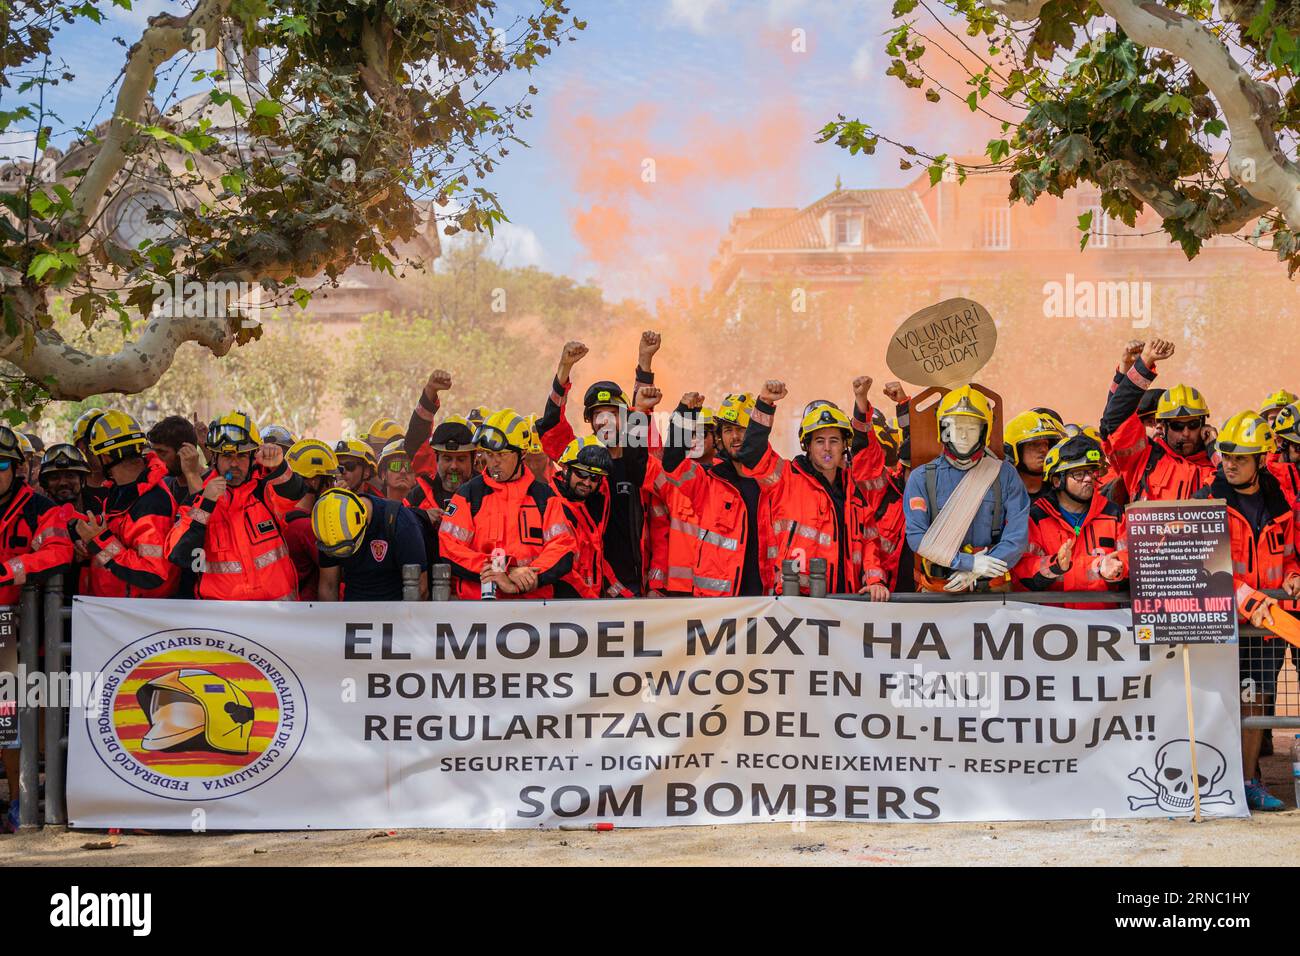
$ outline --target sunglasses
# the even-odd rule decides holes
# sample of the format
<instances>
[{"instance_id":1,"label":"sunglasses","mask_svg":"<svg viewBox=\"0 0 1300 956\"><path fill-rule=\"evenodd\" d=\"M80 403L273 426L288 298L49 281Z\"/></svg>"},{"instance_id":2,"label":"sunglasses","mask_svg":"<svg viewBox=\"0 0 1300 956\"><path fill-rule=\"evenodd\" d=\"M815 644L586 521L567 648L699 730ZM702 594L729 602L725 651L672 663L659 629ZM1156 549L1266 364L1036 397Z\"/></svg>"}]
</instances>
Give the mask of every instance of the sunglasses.
<instances>
[{"instance_id":1,"label":"sunglasses","mask_svg":"<svg viewBox=\"0 0 1300 956\"><path fill-rule=\"evenodd\" d=\"M400 460L394 460L386 463L386 470L393 473L407 472L411 471L411 466L409 462Z\"/></svg>"},{"instance_id":2,"label":"sunglasses","mask_svg":"<svg viewBox=\"0 0 1300 956\"><path fill-rule=\"evenodd\" d=\"M1185 420L1181 421L1175 420L1166 420L1165 425L1166 429L1175 432L1182 432L1200 430L1204 425L1198 420Z\"/></svg>"},{"instance_id":3,"label":"sunglasses","mask_svg":"<svg viewBox=\"0 0 1300 956\"><path fill-rule=\"evenodd\" d=\"M0 472L7 471L12 467L13 463L12 461L5 459L7 460L0 460Z\"/></svg>"},{"instance_id":4,"label":"sunglasses","mask_svg":"<svg viewBox=\"0 0 1300 956\"><path fill-rule=\"evenodd\" d=\"M341 473L353 471L363 467L363 463L359 461L352 461L340 463L338 469L340 474Z\"/></svg>"}]
</instances>

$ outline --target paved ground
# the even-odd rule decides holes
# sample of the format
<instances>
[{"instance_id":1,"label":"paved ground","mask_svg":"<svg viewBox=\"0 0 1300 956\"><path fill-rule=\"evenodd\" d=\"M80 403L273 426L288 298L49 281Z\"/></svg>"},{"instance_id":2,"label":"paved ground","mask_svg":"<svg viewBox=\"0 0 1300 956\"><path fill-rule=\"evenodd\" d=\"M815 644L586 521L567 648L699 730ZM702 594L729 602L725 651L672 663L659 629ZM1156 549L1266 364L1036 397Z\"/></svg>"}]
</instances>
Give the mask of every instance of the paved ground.
<instances>
[{"instance_id":1,"label":"paved ground","mask_svg":"<svg viewBox=\"0 0 1300 956\"><path fill-rule=\"evenodd\" d=\"M609 832L440 830L348 831L205 834L124 834L114 849L86 850L83 844L106 840L102 832L48 830L32 835L0 837L0 866L225 865L680 865L1079 865L1102 866L1290 865L1300 862L1300 812L1295 811L1286 746L1291 738L1278 731L1276 756L1265 759L1264 772L1271 789L1292 808L1284 812L1196 825L1185 819L1113 821L1095 830L1091 821L981 824L864 824L808 822L799 832L787 824L746 825L627 830Z\"/></svg>"}]
</instances>

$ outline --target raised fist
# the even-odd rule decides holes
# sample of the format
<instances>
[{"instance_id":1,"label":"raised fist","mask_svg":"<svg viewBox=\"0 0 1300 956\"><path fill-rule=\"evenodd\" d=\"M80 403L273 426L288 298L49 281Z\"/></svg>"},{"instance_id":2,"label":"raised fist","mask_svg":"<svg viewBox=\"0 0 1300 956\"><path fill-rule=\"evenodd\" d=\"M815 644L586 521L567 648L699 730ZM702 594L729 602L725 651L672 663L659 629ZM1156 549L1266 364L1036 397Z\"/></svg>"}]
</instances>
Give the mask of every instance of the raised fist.
<instances>
[{"instance_id":1,"label":"raised fist","mask_svg":"<svg viewBox=\"0 0 1300 956\"><path fill-rule=\"evenodd\" d=\"M897 405L906 403L908 400L908 395L903 385L900 382L892 381L885 384L883 388L885 396Z\"/></svg>"},{"instance_id":2,"label":"raised fist","mask_svg":"<svg viewBox=\"0 0 1300 956\"><path fill-rule=\"evenodd\" d=\"M662 337L660 333L648 330L642 333L639 345L639 356L643 358L652 358L658 351L662 343Z\"/></svg>"},{"instance_id":3,"label":"raised fist","mask_svg":"<svg viewBox=\"0 0 1300 956\"><path fill-rule=\"evenodd\" d=\"M859 376L854 379L852 384L854 396L860 406L864 406L869 405L868 394L873 383L872 377L868 376Z\"/></svg>"},{"instance_id":4,"label":"raised fist","mask_svg":"<svg viewBox=\"0 0 1300 956\"><path fill-rule=\"evenodd\" d=\"M577 341L569 341L564 345L560 361L561 366L567 368L571 368L587 355L589 350L587 346L581 342Z\"/></svg>"},{"instance_id":5,"label":"raised fist","mask_svg":"<svg viewBox=\"0 0 1300 956\"><path fill-rule=\"evenodd\" d=\"M695 391L687 391L681 398L680 404L685 407L692 410L698 410L703 407L704 402L704 398L703 394Z\"/></svg>"},{"instance_id":6,"label":"raised fist","mask_svg":"<svg viewBox=\"0 0 1300 956\"><path fill-rule=\"evenodd\" d=\"M1175 353L1175 347L1172 341L1157 338L1146 343L1142 349L1141 356L1143 362L1149 370L1158 362L1170 358Z\"/></svg>"},{"instance_id":7,"label":"raised fist","mask_svg":"<svg viewBox=\"0 0 1300 956\"><path fill-rule=\"evenodd\" d=\"M269 471L274 471L284 460L284 451L278 444L268 443L260 447L256 455L256 460Z\"/></svg>"},{"instance_id":8,"label":"raised fist","mask_svg":"<svg viewBox=\"0 0 1300 956\"><path fill-rule=\"evenodd\" d=\"M430 375L424 387L425 396L431 399L435 398L438 392L450 390L452 386L452 377L448 371L441 369L435 369Z\"/></svg>"},{"instance_id":9,"label":"raised fist","mask_svg":"<svg viewBox=\"0 0 1300 956\"><path fill-rule=\"evenodd\" d=\"M1142 340L1135 339L1126 343L1121 359L1120 364L1121 369L1126 372L1130 369L1140 354L1141 355L1146 343Z\"/></svg>"},{"instance_id":10,"label":"raised fist","mask_svg":"<svg viewBox=\"0 0 1300 956\"><path fill-rule=\"evenodd\" d=\"M651 385L641 385L637 391L636 404L638 408L645 411L649 411L656 407L661 401L663 397L662 390L655 386Z\"/></svg>"},{"instance_id":11,"label":"raised fist","mask_svg":"<svg viewBox=\"0 0 1300 956\"><path fill-rule=\"evenodd\" d=\"M788 390L786 385L783 381L777 380L767 380L764 384L758 398L770 404L774 404L778 402L788 394Z\"/></svg>"}]
</instances>

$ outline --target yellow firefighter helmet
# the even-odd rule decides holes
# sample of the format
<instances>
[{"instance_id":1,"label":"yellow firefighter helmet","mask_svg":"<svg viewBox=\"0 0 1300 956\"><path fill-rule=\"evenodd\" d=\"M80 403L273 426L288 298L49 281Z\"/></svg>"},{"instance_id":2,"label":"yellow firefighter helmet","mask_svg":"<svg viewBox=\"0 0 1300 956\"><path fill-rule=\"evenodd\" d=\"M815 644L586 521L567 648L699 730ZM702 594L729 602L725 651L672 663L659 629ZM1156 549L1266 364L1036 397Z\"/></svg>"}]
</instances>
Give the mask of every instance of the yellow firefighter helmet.
<instances>
[{"instance_id":1,"label":"yellow firefighter helmet","mask_svg":"<svg viewBox=\"0 0 1300 956\"><path fill-rule=\"evenodd\" d=\"M207 749L225 753L248 754L255 713L251 700L245 692L231 681L205 669L183 668L168 672L143 684L137 692L137 698L150 726L141 743L142 749L150 751L165 751L177 749Z\"/></svg>"}]
</instances>

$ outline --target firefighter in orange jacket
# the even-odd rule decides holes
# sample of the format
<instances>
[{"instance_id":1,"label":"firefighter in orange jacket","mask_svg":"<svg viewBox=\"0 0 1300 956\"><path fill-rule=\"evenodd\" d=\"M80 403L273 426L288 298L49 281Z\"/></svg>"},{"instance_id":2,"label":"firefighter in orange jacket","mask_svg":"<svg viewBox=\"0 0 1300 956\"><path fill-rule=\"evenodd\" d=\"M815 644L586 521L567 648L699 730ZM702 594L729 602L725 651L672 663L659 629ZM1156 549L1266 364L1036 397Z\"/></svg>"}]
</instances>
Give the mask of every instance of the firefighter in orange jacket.
<instances>
[{"instance_id":1,"label":"firefighter in orange jacket","mask_svg":"<svg viewBox=\"0 0 1300 956\"><path fill-rule=\"evenodd\" d=\"M556 597L602 598L629 597L630 593L618 581L605 559L603 537L610 507L607 484L611 461L608 451L595 436L585 436L572 440L559 459L560 470L550 478L548 484L560 500L574 533L576 544L572 569L554 585Z\"/></svg>"},{"instance_id":2,"label":"firefighter in orange jacket","mask_svg":"<svg viewBox=\"0 0 1300 956\"><path fill-rule=\"evenodd\" d=\"M1268 457L1267 467L1281 485L1283 492L1300 522L1300 408L1293 404L1280 409L1273 423L1273 432L1277 448L1276 452Z\"/></svg>"},{"instance_id":3,"label":"firefighter in orange jacket","mask_svg":"<svg viewBox=\"0 0 1300 956\"><path fill-rule=\"evenodd\" d=\"M1016 416L1006 424L1004 432L1004 453L1016 468L1025 486L1031 502L1041 497L1052 497L1053 492L1045 476L1044 463L1047 452L1055 445L1066 437L1062 424L1055 418L1043 411L1031 409Z\"/></svg>"},{"instance_id":4,"label":"firefighter in orange jacket","mask_svg":"<svg viewBox=\"0 0 1300 956\"><path fill-rule=\"evenodd\" d=\"M1259 408L1259 414L1267 420L1271 426L1276 426L1276 421L1278 416L1285 407L1297 404L1300 398L1286 389L1279 389L1267 397Z\"/></svg>"},{"instance_id":5,"label":"firefighter in orange jacket","mask_svg":"<svg viewBox=\"0 0 1300 956\"><path fill-rule=\"evenodd\" d=\"M18 466L24 454L15 432L7 426L0 426L0 605L17 605L22 586L30 579L36 579L71 565L73 558L73 545L66 527L68 514L65 508L39 493L19 477Z\"/></svg>"},{"instance_id":6,"label":"firefighter in orange jacket","mask_svg":"<svg viewBox=\"0 0 1300 956\"><path fill-rule=\"evenodd\" d=\"M85 444L112 484L90 515L79 519L71 526L89 557L79 589L82 595L113 597L168 597L176 592L181 571L166 559L165 543L175 518L177 505L167 484L167 466L149 449L145 432L129 414L111 409L95 417L88 430Z\"/></svg>"},{"instance_id":7,"label":"firefighter in orange jacket","mask_svg":"<svg viewBox=\"0 0 1300 956\"><path fill-rule=\"evenodd\" d=\"M727 395L713 416L718 464L688 457L688 449L705 447L694 439L699 425L695 415L703 406L703 395L688 391L673 414L662 461L651 460L646 484L669 511L667 546L667 576L669 593L700 596L747 596L773 592L775 586L777 550L772 535L771 497L764 493L758 481L742 472L737 459L750 423L754 400L750 394Z\"/></svg>"},{"instance_id":8,"label":"firefighter in orange jacket","mask_svg":"<svg viewBox=\"0 0 1300 956\"><path fill-rule=\"evenodd\" d=\"M860 591L875 599L887 599L889 594L900 588L900 563L906 542L906 525L903 507L903 493L906 481L906 469L899 458L900 435L886 424L873 421L872 433L882 453L884 466L877 477L866 476L855 482L856 493L862 495L864 506L860 513L861 533L864 543L863 579ZM864 455L861 410L855 407L854 424L855 431L853 459L853 473L857 474ZM903 589L914 590L909 559Z\"/></svg>"},{"instance_id":9,"label":"firefighter in orange jacket","mask_svg":"<svg viewBox=\"0 0 1300 956\"><path fill-rule=\"evenodd\" d=\"M662 493L661 469L654 469L655 474L647 473L648 499L647 537L650 555L647 576L647 596L659 597L665 594L688 595L693 593L693 572L698 539L678 534L673 522L674 500ZM693 420L689 420L689 414L681 407L676 411L678 428L673 431L667 446L673 447L674 442L682 442L681 452L669 457L676 463L683 456L695 463L706 473L724 461L717 454L718 440L714 426L714 410L701 405ZM658 489L654 484L657 477L661 483ZM670 580L670 569L675 572Z\"/></svg>"},{"instance_id":10,"label":"firefighter in orange jacket","mask_svg":"<svg viewBox=\"0 0 1300 956\"><path fill-rule=\"evenodd\" d=\"M868 397L873 380L868 376L859 376L852 382L855 399L852 420L853 435L848 473L853 489L855 530L861 543L862 559L858 591L873 600L886 601L897 582L897 571L902 543L905 538L905 522L902 511L901 485L889 471L889 464L879 428L885 424L884 415L873 408ZM805 421L812 406L805 408Z\"/></svg>"},{"instance_id":11,"label":"firefighter in orange jacket","mask_svg":"<svg viewBox=\"0 0 1300 956\"><path fill-rule=\"evenodd\" d=\"M635 595L640 595L645 587L651 562L647 530L648 495L644 493L651 436L638 434L646 426L648 416L641 414L645 405L637 400L640 389L654 386L653 359L661 345L660 334L646 330L641 336L633 395L630 399L617 383L606 380L596 382L587 388L583 401L583 418L610 452L613 468L607 482L611 500L609 520L605 530L605 553L621 584ZM536 423L540 446L555 461L576 435L564 415L572 368L590 351L585 344L573 340L564 345L544 411Z\"/></svg>"},{"instance_id":12,"label":"firefighter in orange jacket","mask_svg":"<svg viewBox=\"0 0 1300 956\"><path fill-rule=\"evenodd\" d=\"M1218 436L1219 468L1211 482L1192 496L1198 499L1224 499L1227 504L1234 582L1237 587L1237 605L1242 618L1257 626L1271 626L1277 601L1257 592L1279 588L1293 597L1300 596L1300 565L1297 561L1295 517L1276 478L1265 466L1265 457L1274 447L1273 434L1266 420L1250 410L1229 418ZM1243 696L1242 716L1264 716L1273 699L1278 673L1284 661L1287 646L1283 641L1244 634L1239 637L1239 671L1243 686L1254 692ZM1281 810L1285 805L1267 791L1255 773L1262 740L1262 731L1242 727L1242 749L1247 802L1253 810Z\"/></svg>"},{"instance_id":13,"label":"firefighter in orange jacket","mask_svg":"<svg viewBox=\"0 0 1300 956\"><path fill-rule=\"evenodd\" d=\"M1024 555L1014 568L1014 578L1021 589L1033 591L1099 591L1120 589L1129 571L1124 512L1098 492L1098 483L1103 471L1103 456L1099 442L1081 433L1054 446L1045 457L1042 474L1051 494L1039 496L1030 507L1028 542ZM1083 608L1100 605L1064 605Z\"/></svg>"},{"instance_id":14,"label":"firefighter in orange jacket","mask_svg":"<svg viewBox=\"0 0 1300 956\"><path fill-rule=\"evenodd\" d=\"M484 453L485 469L454 493L439 524L440 556L450 564L460 598L475 599L488 595L545 598L553 595L554 585L574 568L575 536L559 496L550 487L537 481L522 463L531 437L528 420L510 408L495 413L479 427L474 440Z\"/></svg>"},{"instance_id":15,"label":"firefighter in orange jacket","mask_svg":"<svg viewBox=\"0 0 1300 956\"><path fill-rule=\"evenodd\" d=\"M819 557L827 560L827 593L852 593L858 591L863 563L861 500L856 496L850 480L847 453L853 430L849 417L830 403L814 407L804 415L799 428L799 441L805 453L788 462L771 449L769 440L776 404L788 394L784 382L769 379L758 396L739 456L744 471L772 496L772 533L776 543L775 568L801 551L807 562Z\"/></svg>"},{"instance_id":16,"label":"firefighter in orange jacket","mask_svg":"<svg viewBox=\"0 0 1300 956\"><path fill-rule=\"evenodd\" d=\"M182 510L166 544L170 561L179 567L190 567L199 574L194 596L200 599L256 601L294 601L298 595L298 574L288 546L281 517L306 493L300 478L289 469L278 445L263 446L256 425L243 412L233 412L218 419L210 428L206 443L215 465L200 494ZM279 453L272 470L256 465L253 454L260 450L265 461ZM278 493L283 501L272 506L266 498Z\"/></svg>"},{"instance_id":17,"label":"firefighter in orange jacket","mask_svg":"<svg viewBox=\"0 0 1300 956\"><path fill-rule=\"evenodd\" d=\"M1207 443L1214 439L1213 428L1207 425L1209 409L1199 390L1179 384L1161 394L1155 413L1156 433L1150 436L1139 416L1139 405L1156 377L1156 364L1174 355L1174 343L1155 338L1148 342L1131 342L1126 350L1124 364L1132 359L1132 366L1116 376L1100 423L1104 452L1123 480L1129 501L1186 499L1212 477L1213 467L1207 452Z\"/></svg>"}]
</instances>

